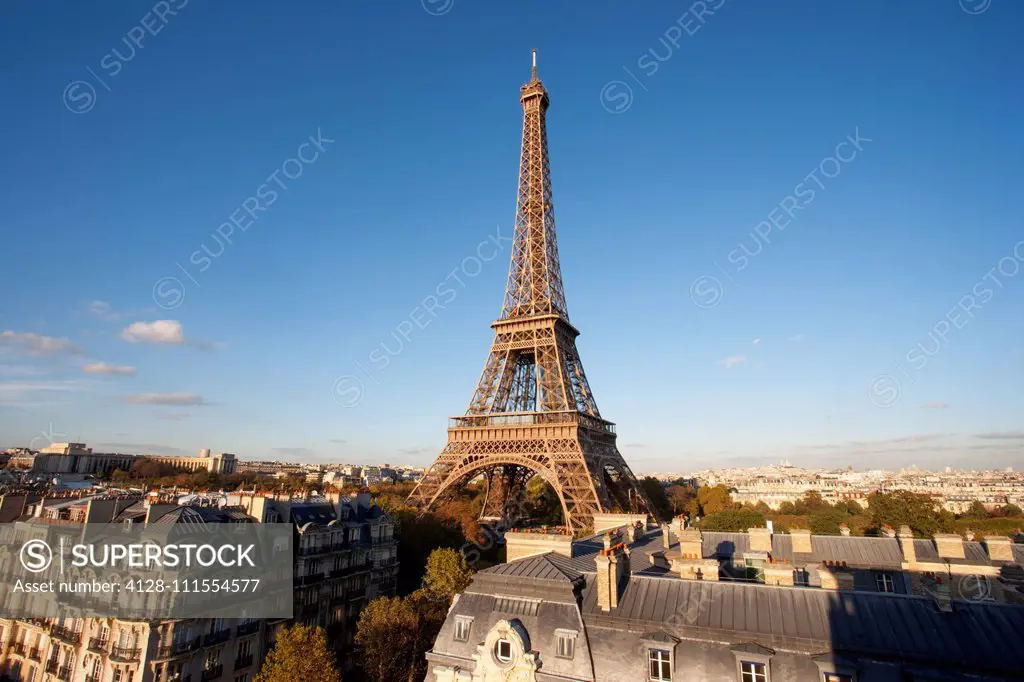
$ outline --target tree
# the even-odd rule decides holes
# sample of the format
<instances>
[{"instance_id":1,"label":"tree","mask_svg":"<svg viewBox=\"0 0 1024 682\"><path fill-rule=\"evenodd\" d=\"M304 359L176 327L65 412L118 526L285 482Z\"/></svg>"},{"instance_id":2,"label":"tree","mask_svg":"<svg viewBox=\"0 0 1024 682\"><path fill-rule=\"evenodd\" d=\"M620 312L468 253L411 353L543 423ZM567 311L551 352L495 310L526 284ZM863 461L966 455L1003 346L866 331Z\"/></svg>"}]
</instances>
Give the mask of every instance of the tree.
<instances>
[{"instance_id":1,"label":"tree","mask_svg":"<svg viewBox=\"0 0 1024 682\"><path fill-rule=\"evenodd\" d=\"M965 518L982 519L988 518L989 514L983 503L979 501L974 501L968 511L964 515Z\"/></svg>"},{"instance_id":2,"label":"tree","mask_svg":"<svg viewBox=\"0 0 1024 682\"><path fill-rule=\"evenodd\" d=\"M370 602L361 612L358 621L355 642L359 645L363 671L371 682L394 682L414 678L416 647L422 625L420 616L411 597L380 597ZM297 682L303 678L294 678L288 682Z\"/></svg>"},{"instance_id":3,"label":"tree","mask_svg":"<svg viewBox=\"0 0 1024 682\"><path fill-rule=\"evenodd\" d=\"M527 482L525 500L525 516L543 525L555 526L564 524L564 517L560 499L551 485L540 476L534 476Z\"/></svg>"},{"instance_id":4,"label":"tree","mask_svg":"<svg viewBox=\"0 0 1024 682\"><path fill-rule=\"evenodd\" d=\"M425 574L428 557L435 548L444 547L459 548L467 542L458 530L431 513L420 515L419 510L403 505L394 506L387 509L395 524L395 535L398 541L397 557L401 567L398 577L398 594L408 594L420 587Z\"/></svg>"},{"instance_id":5,"label":"tree","mask_svg":"<svg viewBox=\"0 0 1024 682\"><path fill-rule=\"evenodd\" d=\"M994 509L991 515L996 518L1017 517L1024 515L1020 507L1011 503L1007 504Z\"/></svg>"},{"instance_id":6,"label":"tree","mask_svg":"<svg viewBox=\"0 0 1024 682\"><path fill-rule=\"evenodd\" d=\"M440 548L432 551L427 560L426 567L426 573L423 579L424 588L434 597L445 602L447 607L454 595L463 592L470 583L473 572L462 553L451 548Z\"/></svg>"},{"instance_id":7,"label":"tree","mask_svg":"<svg viewBox=\"0 0 1024 682\"><path fill-rule=\"evenodd\" d=\"M831 509L831 506L822 497L818 491L812 490L805 493L804 497L796 502L794 505L796 515L810 514Z\"/></svg>"},{"instance_id":8,"label":"tree","mask_svg":"<svg viewBox=\"0 0 1024 682\"><path fill-rule=\"evenodd\" d=\"M642 478L639 482L641 488L655 508L654 510L663 519L670 519L672 516L672 507L667 496L665 489L661 482L651 476Z\"/></svg>"},{"instance_id":9,"label":"tree","mask_svg":"<svg viewBox=\"0 0 1024 682\"><path fill-rule=\"evenodd\" d=\"M935 502L930 496L903 490L898 490L887 493L876 492L868 496L869 511L873 522L876 526L888 525L897 529L903 525L908 525L914 533L920 537L931 537L937 532L948 532L954 530L953 516L948 511L938 510Z\"/></svg>"},{"instance_id":10,"label":"tree","mask_svg":"<svg viewBox=\"0 0 1024 682\"><path fill-rule=\"evenodd\" d=\"M313 682L342 682L334 657L328 648L326 636L323 629L296 624L280 632L260 671L253 682L295 682L299 680Z\"/></svg>"},{"instance_id":11,"label":"tree","mask_svg":"<svg viewBox=\"0 0 1024 682\"><path fill-rule=\"evenodd\" d=\"M764 515L752 509L724 509L724 510L711 514L703 518L700 525L703 530L714 531L726 531L743 532L753 527L763 527L765 523Z\"/></svg>"},{"instance_id":12,"label":"tree","mask_svg":"<svg viewBox=\"0 0 1024 682\"><path fill-rule=\"evenodd\" d=\"M787 501L782 501L779 506L778 513L781 515L797 515L796 508L793 502Z\"/></svg>"},{"instance_id":13,"label":"tree","mask_svg":"<svg viewBox=\"0 0 1024 682\"><path fill-rule=\"evenodd\" d=\"M674 515L686 514L692 517L699 515L699 504L696 493L691 486L675 483L670 486L666 492L670 506Z\"/></svg>"},{"instance_id":14,"label":"tree","mask_svg":"<svg viewBox=\"0 0 1024 682\"><path fill-rule=\"evenodd\" d=\"M813 534L834 535L840 534L840 525L845 523L847 515L840 510L830 508L825 510L810 514L808 518L808 522L809 528Z\"/></svg>"},{"instance_id":15,"label":"tree","mask_svg":"<svg viewBox=\"0 0 1024 682\"><path fill-rule=\"evenodd\" d=\"M733 504L729 489L723 485L717 485L712 487L702 487L698 489L697 496L701 509L701 514L705 516L718 513L726 509L731 508Z\"/></svg>"}]
</instances>

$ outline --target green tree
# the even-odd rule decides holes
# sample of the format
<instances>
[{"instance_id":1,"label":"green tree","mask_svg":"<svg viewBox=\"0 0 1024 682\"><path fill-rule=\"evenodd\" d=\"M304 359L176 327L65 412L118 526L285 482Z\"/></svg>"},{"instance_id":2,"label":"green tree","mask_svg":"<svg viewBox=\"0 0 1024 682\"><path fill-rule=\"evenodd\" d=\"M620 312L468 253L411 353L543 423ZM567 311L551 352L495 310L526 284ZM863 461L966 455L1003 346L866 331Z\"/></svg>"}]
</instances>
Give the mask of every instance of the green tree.
<instances>
[{"instance_id":1,"label":"green tree","mask_svg":"<svg viewBox=\"0 0 1024 682\"><path fill-rule=\"evenodd\" d=\"M462 592L469 586L473 572L462 553L451 548L440 548L432 551L427 559L426 570L423 580L424 588L434 597L445 602L447 607L454 595Z\"/></svg>"},{"instance_id":2,"label":"green tree","mask_svg":"<svg viewBox=\"0 0 1024 682\"><path fill-rule=\"evenodd\" d=\"M868 506L871 518L876 527L888 524L896 529L907 524L918 537L931 537L938 532L949 532L955 529L953 515L947 511L938 509L936 503L930 496L903 490L897 490L888 493L874 492L868 498Z\"/></svg>"},{"instance_id":3,"label":"green tree","mask_svg":"<svg viewBox=\"0 0 1024 682\"><path fill-rule=\"evenodd\" d=\"M993 511L992 516L996 518L1017 517L1024 515L1020 507L1014 504L1011 503L1004 505L997 508Z\"/></svg>"},{"instance_id":4,"label":"green tree","mask_svg":"<svg viewBox=\"0 0 1024 682\"><path fill-rule=\"evenodd\" d=\"M710 531L727 531L742 532L753 527L763 527L765 523L764 516L758 511L751 509L725 509L704 517L700 524L702 529Z\"/></svg>"},{"instance_id":5,"label":"green tree","mask_svg":"<svg viewBox=\"0 0 1024 682\"><path fill-rule=\"evenodd\" d=\"M812 490L805 493L804 497L796 502L794 506L796 514L810 514L827 510L833 508L822 497L818 491Z\"/></svg>"},{"instance_id":6,"label":"green tree","mask_svg":"<svg viewBox=\"0 0 1024 682\"><path fill-rule=\"evenodd\" d=\"M983 503L979 501L974 501L968 511L963 516L966 518L981 519L988 518L989 514Z\"/></svg>"},{"instance_id":7,"label":"green tree","mask_svg":"<svg viewBox=\"0 0 1024 682\"><path fill-rule=\"evenodd\" d=\"M564 520L561 502L557 494L550 484L540 476L533 476L526 485L525 516L542 525L554 526L563 524Z\"/></svg>"},{"instance_id":8,"label":"green tree","mask_svg":"<svg viewBox=\"0 0 1024 682\"><path fill-rule=\"evenodd\" d=\"M793 502L787 501L782 501L779 506L778 513L781 515L797 515L796 508Z\"/></svg>"},{"instance_id":9,"label":"green tree","mask_svg":"<svg viewBox=\"0 0 1024 682\"><path fill-rule=\"evenodd\" d=\"M829 508L824 510L810 514L808 518L808 526L812 533L826 535L838 535L840 532L840 524L846 523L847 515L843 512L836 509Z\"/></svg>"},{"instance_id":10,"label":"green tree","mask_svg":"<svg viewBox=\"0 0 1024 682\"><path fill-rule=\"evenodd\" d=\"M342 682L333 655L328 648L326 636L322 629L296 624L280 632L274 645L268 654L260 671L253 682L295 682L299 680L313 682Z\"/></svg>"},{"instance_id":11,"label":"green tree","mask_svg":"<svg viewBox=\"0 0 1024 682\"><path fill-rule=\"evenodd\" d=\"M677 483L673 483L667 490L666 493L673 515L687 514L692 517L699 514L699 505L695 491L691 486Z\"/></svg>"},{"instance_id":12,"label":"green tree","mask_svg":"<svg viewBox=\"0 0 1024 682\"><path fill-rule=\"evenodd\" d=\"M459 548L465 544L466 540L458 530L431 513L420 515L417 509L405 506L403 501L400 506L393 506L386 509L395 523L395 535L398 542L397 557L402 569L399 571L397 588L399 594L409 594L421 586L429 555L437 547Z\"/></svg>"},{"instance_id":13,"label":"green tree","mask_svg":"<svg viewBox=\"0 0 1024 682\"><path fill-rule=\"evenodd\" d=\"M649 476L643 478L639 482L642 489L654 507L661 519L670 519L672 516L672 507L667 496L665 488L663 484L655 478Z\"/></svg>"}]
</instances>

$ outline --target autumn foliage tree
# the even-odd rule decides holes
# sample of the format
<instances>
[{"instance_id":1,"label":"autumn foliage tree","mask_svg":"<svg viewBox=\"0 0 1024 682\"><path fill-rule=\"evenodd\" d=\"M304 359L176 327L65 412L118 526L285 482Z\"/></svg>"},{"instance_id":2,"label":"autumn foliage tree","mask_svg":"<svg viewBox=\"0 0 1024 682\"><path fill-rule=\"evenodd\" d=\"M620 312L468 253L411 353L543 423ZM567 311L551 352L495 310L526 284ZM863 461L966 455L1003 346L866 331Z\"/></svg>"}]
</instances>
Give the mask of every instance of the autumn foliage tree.
<instances>
[{"instance_id":1,"label":"autumn foliage tree","mask_svg":"<svg viewBox=\"0 0 1024 682\"><path fill-rule=\"evenodd\" d=\"M260 671L252 682L342 682L333 654L329 650L325 634L322 628L296 624L282 631L278 636L274 646L270 651Z\"/></svg>"},{"instance_id":2,"label":"autumn foliage tree","mask_svg":"<svg viewBox=\"0 0 1024 682\"><path fill-rule=\"evenodd\" d=\"M375 599L360 614L355 641L359 645L364 673L373 682L415 682L423 679L425 672L425 653L432 645L444 621L454 595L464 590L470 582L472 571L461 552L448 548L433 550L428 558L422 588L405 597L386 597Z\"/></svg>"}]
</instances>

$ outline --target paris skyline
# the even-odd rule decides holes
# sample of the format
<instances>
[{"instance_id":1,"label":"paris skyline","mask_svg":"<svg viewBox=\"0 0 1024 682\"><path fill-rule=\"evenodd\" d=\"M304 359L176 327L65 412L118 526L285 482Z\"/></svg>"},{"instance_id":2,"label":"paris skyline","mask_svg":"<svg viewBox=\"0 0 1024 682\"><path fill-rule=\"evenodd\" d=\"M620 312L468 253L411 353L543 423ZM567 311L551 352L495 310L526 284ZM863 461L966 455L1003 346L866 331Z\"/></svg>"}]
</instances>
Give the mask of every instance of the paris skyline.
<instances>
[{"instance_id":1,"label":"paris skyline","mask_svg":"<svg viewBox=\"0 0 1024 682\"><path fill-rule=\"evenodd\" d=\"M186 454L207 446L252 459L295 456L429 465L444 444L444 419L464 411L491 340L508 270L521 115L516 98L535 46L552 103L548 118L557 222L569 317L582 333L577 345L602 415L618 424L620 450L637 472L790 459L799 464L1005 466L1021 462L1020 331L1022 232L1011 206L1020 172L1019 93L1008 88L1021 53L1011 29L1024 10L1004 2L972 15L954 1L922 11L876 3L878 24L855 25L839 10L806 5L792 15L726 2L699 18L667 2L644 7L591 10L484 7L409 3L400 12L326 8L319 19L268 3L241 19L224 9L187 4L131 52L109 25L139 26L142 9L69 9L44 44L17 32L39 9L24 8L7 24L0 51L25 67L14 76L11 136L5 223L7 287L0 293L0 446L26 445L45 431L104 450L127 446ZM368 23L395 36L385 49L342 27ZM257 43L284 26L293 40L273 50Z\"/></svg>"}]
</instances>

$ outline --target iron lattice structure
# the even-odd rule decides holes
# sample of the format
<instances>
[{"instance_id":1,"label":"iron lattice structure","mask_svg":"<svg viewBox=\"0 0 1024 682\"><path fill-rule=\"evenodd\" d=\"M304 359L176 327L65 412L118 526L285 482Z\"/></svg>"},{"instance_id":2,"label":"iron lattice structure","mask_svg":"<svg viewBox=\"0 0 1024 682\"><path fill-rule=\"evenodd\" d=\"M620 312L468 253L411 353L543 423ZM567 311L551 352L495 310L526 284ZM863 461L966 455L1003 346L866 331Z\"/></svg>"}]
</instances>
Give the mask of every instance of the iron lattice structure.
<instances>
[{"instance_id":1,"label":"iron lattice structure","mask_svg":"<svg viewBox=\"0 0 1024 682\"><path fill-rule=\"evenodd\" d=\"M466 414L449 420L448 444L410 496L409 503L425 510L481 475L488 486L482 518L515 522L523 518L522 510L515 508L527 481L535 475L542 477L559 495L567 528L572 532L591 526L594 513L621 511L656 513L616 447L615 425L600 416L574 342L579 333L569 322L557 250L546 126L549 95L537 76L535 50L532 77L521 89L520 99L524 113L518 197L510 268L501 316L492 325L496 336Z\"/></svg>"}]
</instances>

